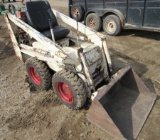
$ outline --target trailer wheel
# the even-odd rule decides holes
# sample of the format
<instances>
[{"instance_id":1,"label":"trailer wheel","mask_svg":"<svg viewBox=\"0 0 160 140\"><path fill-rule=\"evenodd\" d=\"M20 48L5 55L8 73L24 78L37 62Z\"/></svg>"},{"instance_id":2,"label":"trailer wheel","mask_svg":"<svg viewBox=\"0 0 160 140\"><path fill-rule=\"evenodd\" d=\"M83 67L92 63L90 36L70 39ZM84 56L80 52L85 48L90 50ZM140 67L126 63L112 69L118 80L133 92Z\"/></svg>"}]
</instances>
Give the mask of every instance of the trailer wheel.
<instances>
[{"instance_id":1,"label":"trailer wheel","mask_svg":"<svg viewBox=\"0 0 160 140\"><path fill-rule=\"evenodd\" d=\"M52 84L54 91L65 105L70 108L73 109L78 109L82 107L86 102L87 98L85 87L85 86L81 78L79 78L79 76L72 72L67 70L63 70L59 72L58 72L53 76L52 80Z\"/></svg>"},{"instance_id":2,"label":"trailer wheel","mask_svg":"<svg viewBox=\"0 0 160 140\"><path fill-rule=\"evenodd\" d=\"M103 22L103 30L108 34L114 36L119 34L122 29L121 23L119 18L117 16L113 15L110 15L106 17L105 18Z\"/></svg>"},{"instance_id":3,"label":"trailer wheel","mask_svg":"<svg viewBox=\"0 0 160 140\"><path fill-rule=\"evenodd\" d=\"M51 75L47 66L44 62L40 61L35 58L29 58L25 63L27 72L31 81L36 88L36 89L41 90L46 90L50 88L51 84Z\"/></svg>"},{"instance_id":4,"label":"trailer wheel","mask_svg":"<svg viewBox=\"0 0 160 140\"><path fill-rule=\"evenodd\" d=\"M98 31L100 30L102 26L102 22L100 17L96 14L94 13L89 14L86 18L86 25L92 29Z\"/></svg>"},{"instance_id":5,"label":"trailer wheel","mask_svg":"<svg viewBox=\"0 0 160 140\"><path fill-rule=\"evenodd\" d=\"M76 4L72 6L71 9L71 17L76 20L81 21L85 20L84 19L84 12L85 14L83 7L79 5ZM78 14L78 20L77 17L77 12Z\"/></svg>"}]
</instances>

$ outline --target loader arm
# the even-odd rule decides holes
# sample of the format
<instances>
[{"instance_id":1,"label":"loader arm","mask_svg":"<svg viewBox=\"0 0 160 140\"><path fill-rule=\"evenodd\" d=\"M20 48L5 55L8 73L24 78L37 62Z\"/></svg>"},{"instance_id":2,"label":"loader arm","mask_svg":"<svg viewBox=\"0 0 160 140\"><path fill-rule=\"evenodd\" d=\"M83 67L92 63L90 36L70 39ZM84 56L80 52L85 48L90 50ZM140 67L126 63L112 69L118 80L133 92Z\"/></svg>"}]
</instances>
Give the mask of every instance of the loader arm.
<instances>
[{"instance_id":1,"label":"loader arm","mask_svg":"<svg viewBox=\"0 0 160 140\"><path fill-rule=\"evenodd\" d=\"M8 19L6 14L4 15L6 22L7 26L9 30L12 42L14 45L13 45L16 56L22 61L23 61L21 51L18 45L18 43L15 36L11 26Z\"/></svg>"},{"instance_id":2,"label":"loader arm","mask_svg":"<svg viewBox=\"0 0 160 140\"><path fill-rule=\"evenodd\" d=\"M75 61L74 63L74 59L70 59L68 55L66 54L65 53L59 45L55 43L51 40L33 28L27 24L23 21L16 17L16 16L9 13L8 13L4 15L8 28L10 32L11 40L12 40L14 49L18 58L23 61L22 54L23 53L33 57L36 57L43 61L44 61L48 64L50 68L56 71L57 71L61 70L64 66L63 61L67 59L71 60L69 61L76 64L77 62ZM33 44L37 44L38 47L35 48L34 46L30 47L32 46L22 44L18 44L14 33L11 26L10 21L11 21L17 26L25 31L30 37L35 39L36 42Z\"/></svg>"},{"instance_id":3,"label":"loader arm","mask_svg":"<svg viewBox=\"0 0 160 140\"><path fill-rule=\"evenodd\" d=\"M91 29L83 24L79 22L78 23L77 25L77 21L65 15L54 9L52 9L52 10L56 17L63 21L65 23L72 27L76 30L78 29L78 32L79 32L85 35L88 39L89 40L96 45L97 45L102 48L103 48L105 55L104 57L103 55L103 59L106 60L105 65L106 65L105 67L107 68L109 66L110 73L112 70L112 64L107 44L106 36L95 31ZM78 28L77 27L78 24ZM108 63L108 66L107 65Z\"/></svg>"}]
</instances>

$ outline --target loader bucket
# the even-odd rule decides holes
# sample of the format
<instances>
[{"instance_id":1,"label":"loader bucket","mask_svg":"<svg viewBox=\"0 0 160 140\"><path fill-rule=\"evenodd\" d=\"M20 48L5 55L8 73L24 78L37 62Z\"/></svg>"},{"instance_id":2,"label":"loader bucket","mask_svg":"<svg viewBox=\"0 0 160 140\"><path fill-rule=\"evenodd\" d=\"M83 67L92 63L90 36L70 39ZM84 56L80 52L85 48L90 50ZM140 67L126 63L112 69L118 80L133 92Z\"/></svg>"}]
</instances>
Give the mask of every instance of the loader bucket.
<instances>
[{"instance_id":1,"label":"loader bucket","mask_svg":"<svg viewBox=\"0 0 160 140\"><path fill-rule=\"evenodd\" d=\"M105 85L97 90L97 94L92 103L90 108L87 113L87 117L90 122L96 125L105 131L110 134L116 139L120 140L121 139L136 139L146 120L153 106L156 99L156 94L152 93L148 89L138 76L134 71L134 70L129 67L126 67L118 72L113 78L108 85Z\"/></svg>"}]
</instances>

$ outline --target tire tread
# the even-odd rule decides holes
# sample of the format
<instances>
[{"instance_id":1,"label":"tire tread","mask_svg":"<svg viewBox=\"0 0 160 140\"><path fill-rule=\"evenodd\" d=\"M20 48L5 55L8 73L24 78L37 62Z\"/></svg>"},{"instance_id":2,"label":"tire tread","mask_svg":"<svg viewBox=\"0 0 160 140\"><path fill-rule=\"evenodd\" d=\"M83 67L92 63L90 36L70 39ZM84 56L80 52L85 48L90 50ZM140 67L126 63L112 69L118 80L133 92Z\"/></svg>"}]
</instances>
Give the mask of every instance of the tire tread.
<instances>
[{"instance_id":1,"label":"tire tread","mask_svg":"<svg viewBox=\"0 0 160 140\"><path fill-rule=\"evenodd\" d=\"M72 93L75 94L73 95L77 97L77 102L73 105L75 106L68 106L69 108L74 109L80 109L85 103L87 99L87 97L84 83L83 82L78 75L70 71L66 70L61 70L63 71L58 72L54 75L52 79L52 84L55 82L53 82L55 79L59 79L59 77L62 77L68 81L69 81L72 86L72 89L76 92ZM54 85L53 86L54 88Z\"/></svg>"},{"instance_id":2,"label":"tire tread","mask_svg":"<svg viewBox=\"0 0 160 140\"><path fill-rule=\"evenodd\" d=\"M26 64L26 69L28 69L28 65L33 64L39 73L40 76L43 81L41 85L40 86L35 84L32 80L31 80L35 87L40 90L46 90L50 88L51 84L51 79L52 77L48 67L45 63L35 58L31 58L27 59L27 60L25 64Z\"/></svg>"}]
</instances>

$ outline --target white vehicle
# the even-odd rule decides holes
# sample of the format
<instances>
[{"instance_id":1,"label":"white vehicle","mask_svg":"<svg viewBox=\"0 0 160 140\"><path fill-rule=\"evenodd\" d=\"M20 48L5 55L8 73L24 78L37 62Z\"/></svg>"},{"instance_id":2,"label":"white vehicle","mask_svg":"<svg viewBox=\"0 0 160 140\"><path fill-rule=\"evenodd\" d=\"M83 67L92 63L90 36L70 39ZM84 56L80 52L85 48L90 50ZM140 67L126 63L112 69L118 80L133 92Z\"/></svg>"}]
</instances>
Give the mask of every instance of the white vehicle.
<instances>
[{"instance_id":1,"label":"white vehicle","mask_svg":"<svg viewBox=\"0 0 160 140\"><path fill-rule=\"evenodd\" d=\"M15 52L18 58L25 63L27 72L31 81L37 89L46 90L52 85L54 91L65 105L73 109L77 109L82 108L88 98L93 101L87 114L88 120L95 124L118 139L136 138L140 131L156 99L156 95L150 92L134 71L129 66L119 71L115 75L111 75L112 71L112 65L107 45L106 37L77 22L69 17L51 8L47 1L35 1L33 2L26 2L25 11L12 12L5 15L5 19L9 30ZM67 28L59 25L56 18L58 18L67 25L77 30L78 33L74 34ZM15 31L14 26L18 29ZM79 34L85 35L83 37ZM128 129L134 130L132 132Z\"/></svg>"}]
</instances>

